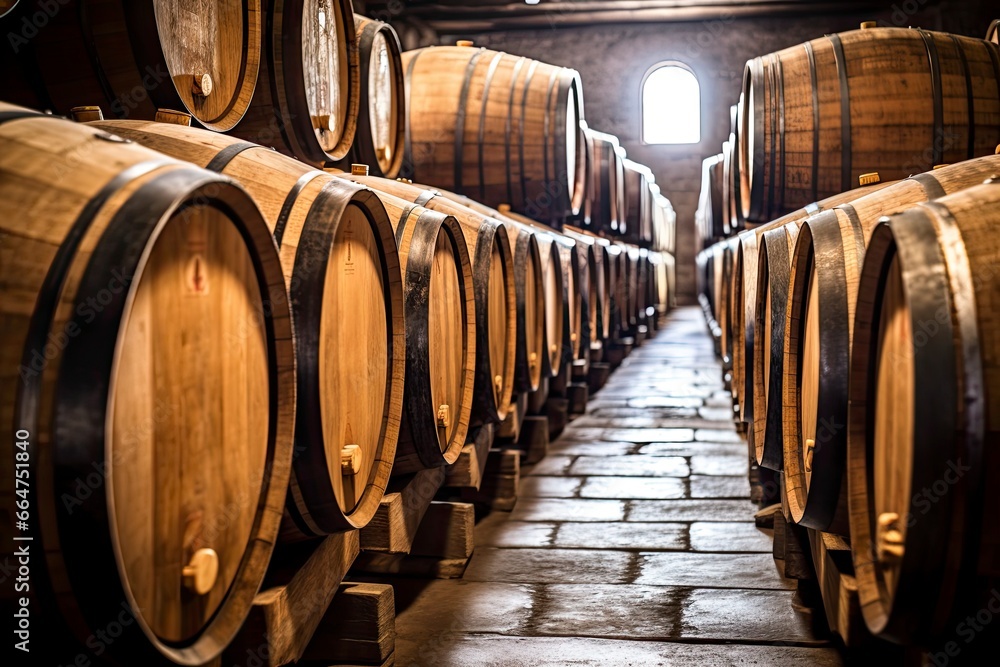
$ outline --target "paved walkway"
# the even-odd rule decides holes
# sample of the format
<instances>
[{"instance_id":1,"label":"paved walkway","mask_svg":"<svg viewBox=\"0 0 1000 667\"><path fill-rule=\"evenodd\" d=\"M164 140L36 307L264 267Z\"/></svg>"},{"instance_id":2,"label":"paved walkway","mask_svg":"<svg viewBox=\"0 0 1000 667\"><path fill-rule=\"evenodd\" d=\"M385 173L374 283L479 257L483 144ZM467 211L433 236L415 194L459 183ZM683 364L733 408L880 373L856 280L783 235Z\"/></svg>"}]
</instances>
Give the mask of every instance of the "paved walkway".
<instances>
[{"instance_id":1,"label":"paved walkway","mask_svg":"<svg viewBox=\"0 0 1000 667\"><path fill-rule=\"evenodd\" d=\"M397 622L396 665L455 665L735 665L830 666L842 664L838 652L811 630L811 616L794 610L795 583L781 577L771 556L771 535L754 527L747 477L746 447L732 428L729 394L723 390L720 369L699 310L687 307L671 314L667 327L633 353L589 405L588 415L573 421L540 464L522 470L520 497L513 513L494 512L477 525L475 553L462 580L397 583Z\"/></svg>"}]
</instances>

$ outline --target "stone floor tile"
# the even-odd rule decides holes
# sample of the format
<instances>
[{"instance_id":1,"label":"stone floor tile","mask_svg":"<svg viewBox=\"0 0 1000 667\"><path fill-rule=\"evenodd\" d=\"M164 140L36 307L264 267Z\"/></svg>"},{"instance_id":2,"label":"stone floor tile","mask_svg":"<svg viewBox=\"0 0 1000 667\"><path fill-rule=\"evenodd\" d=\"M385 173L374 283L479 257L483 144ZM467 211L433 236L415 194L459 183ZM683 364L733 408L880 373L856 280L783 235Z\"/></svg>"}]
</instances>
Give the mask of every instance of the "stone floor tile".
<instances>
[{"instance_id":1,"label":"stone floor tile","mask_svg":"<svg viewBox=\"0 0 1000 667\"><path fill-rule=\"evenodd\" d=\"M575 496L577 491L583 484L585 480L581 477L549 476L529 476L519 481L518 498L536 498L540 497L571 498Z\"/></svg>"},{"instance_id":2,"label":"stone floor tile","mask_svg":"<svg viewBox=\"0 0 1000 667\"><path fill-rule=\"evenodd\" d=\"M539 462L535 464L522 466L521 471L522 476L540 475L547 476L564 474L572 462L574 457L568 456L557 455L555 456L547 456Z\"/></svg>"},{"instance_id":3,"label":"stone floor tile","mask_svg":"<svg viewBox=\"0 0 1000 667\"><path fill-rule=\"evenodd\" d=\"M633 443L628 442L584 441L569 439L576 436L568 430L563 436L549 445L549 456L577 456L581 455L590 456L623 456L629 453L637 446Z\"/></svg>"},{"instance_id":4,"label":"stone floor tile","mask_svg":"<svg viewBox=\"0 0 1000 667\"><path fill-rule=\"evenodd\" d=\"M712 590L700 589L689 591L683 605L682 621L684 629L684 637L718 641L776 642L805 645L828 645L825 629L813 626L816 618L811 614L797 612L792 603L794 591L726 590ZM769 651L764 653L770 663L772 659Z\"/></svg>"},{"instance_id":5,"label":"stone floor tile","mask_svg":"<svg viewBox=\"0 0 1000 667\"><path fill-rule=\"evenodd\" d=\"M629 667L680 667L751 666L780 665L784 667L842 667L845 663L836 649L714 644L689 644L669 642L613 640L565 637L519 637L454 633L439 633L430 638L405 635L398 630L396 664L409 666L464 667L471 665L494 667L602 667L625 664Z\"/></svg>"},{"instance_id":6,"label":"stone floor tile","mask_svg":"<svg viewBox=\"0 0 1000 667\"><path fill-rule=\"evenodd\" d=\"M629 500L630 506L628 520L652 522L661 521L681 521L685 522L708 521L718 522L743 521L753 522L756 508L748 499L743 500L669 500L665 501L645 500Z\"/></svg>"},{"instance_id":7,"label":"stone floor tile","mask_svg":"<svg viewBox=\"0 0 1000 667\"><path fill-rule=\"evenodd\" d=\"M486 546L520 548L532 547L537 548L542 548L553 545L557 524L550 522L529 522L511 521L504 516L504 521L489 525L485 525L487 520L482 521L476 526L474 539L477 548Z\"/></svg>"},{"instance_id":8,"label":"stone floor tile","mask_svg":"<svg viewBox=\"0 0 1000 667\"><path fill-rule=\"evenodd\" d=\"M569 549L510 549L484 548L477 549L464 574L464 581L486 581L516 583L592 583L596 581L615 583L628 583L635 555L624 551Z\"/></svg>"},{"instance_id":9,"label":"stone floor tile","mask_svg":"<svg viewBox=\"0 0 1000 667\"><path fill-rule=\"evenodd\" d=\"M622 429L610 429L603 432L603 439L613 441L623 441L637 443L668 442L686 442L694 440L694 431L690 429L658 428L624 428Z\"/></svg>"},{"instance_id":10,"label":"stone floor tile","mask_svg":"<svg viewBox=\"0 0 1000 667\"><path fill-rule=\"evenodd\" d=\"M587 498L653 499L670 499L685 498L687 494L687 485L683 479L674 477L612 477L595 476L587 478L580 491L580 497Z\"/></svg>"},{"instance_id":11,"label":"stone floor tile","mask_svg":"<svg viewBox=\"0 0 1000 667\"><path fill-rule=\"evenodd\" d=\"M747 475L728 477L730 476L709 476L691 475L690 480L690 497L694 499L704 499L717 498L721 499L736 498L744 499L748 498L750 486Z\"/></svg>"},{"instance_id":12,"label":"stone floor tile","mask_svg":"<svg viewBox=\"0 0 1000 667\"><path fill-rule=\"evenodd\" d=\"M621 476L655 476L686 477L690 471L685 459L678 457L647 457L634 455L617 457L578 457L569 470L569 474L576 475Z\"/></svg>"},{"instance_id":13,"label":"stone floor tile","mask_svg":"<svg viewBox=\"0 0 1000 667\"><path fill-rule=\"evenodd\" d=\"M653 396L649 397L632 398L627 401L629 408L675 408L679 409L688 408L696 408L701 407L704 403L704 399L692 397L674 396Z\"/></svg>"},{"instance_id":14,"label":"stone floor tile","mask_svg":"<svg viewBox=\"0 0 1000 667\"><path fill-rule=\"evenodd\" d=\"M720 456L742 456L744 460L748 458L748 449L746 443L679 442L655 442L639 446L637 453L654 456L682 456L687 457L699 455Z\"/></svg>"},{"instance_id":15,"label":"stone floor tile","mask_svg":"<svg viewBox=\"0 0 1000 667\"><path fill-rule=\"evenodd\" d=\"M514 521L553 521L557 522L572 521L621 521L624 517L625 506L622 500L591 500L551 498L520 498L509 518Z\"/></svg>"},{"instance_id":16,"label":"stone floor tile","mask_svg":"<svg viewBox=\"0 0 1000 667\"><path fill-rule=\"evenodd\" d=\"M692 474L709 475L740 475L747 476L749 472L748 452L744 451L737 455L696 455L691 457L690 464Z\"/></svg>"},{"instance_id":17,"label":"stone floor tile","mask_svg":"<svg viewBox=\"0 0 1000 667\"><path fill-rule=\"evenodd\" d=\"M733 429L701 429L695 432L695 439L699 441L710 442L720 442L745 443L745 440Z\"/></svg>"},{"instance_id":18,"label":"stone floor tile","mask_svg":"<svg viewBox=\"0 0 1000 667\"><path fill-rule=\"evenodd\" d=\"M776 568L771 554L722 554L706 553L663 552L641 554L639 565L640 573L634 583L664 586L684 586L700 588L726 588L779 590L796 588L796 581L783 578Z\"/></svg>"},{"instance_id":19,"label":"stone floor tile","mask_svg":"<svg viewBox=\"0 0 1000 667\"><path fill-rule=\"evenodd\" d=\"M704 552L744 552L771 553L773 540L771 531L765 531L756 527L754 523L746 522L697 522L690 525L690 542L692 550Z\"/></svg>"},{"instance_id":20,"label":"stone floor tile","mask_svg":"<svg viewBox=\"0 0 1000 667\"><path fill-rule=\"evenodd\" d=\"M559 547L572 548L613 549L654 551L659 550L682 550L688 548L687 524L617 522L615 523L561 523L556 530L554 544Z\"/></svg>"}]
</instances>

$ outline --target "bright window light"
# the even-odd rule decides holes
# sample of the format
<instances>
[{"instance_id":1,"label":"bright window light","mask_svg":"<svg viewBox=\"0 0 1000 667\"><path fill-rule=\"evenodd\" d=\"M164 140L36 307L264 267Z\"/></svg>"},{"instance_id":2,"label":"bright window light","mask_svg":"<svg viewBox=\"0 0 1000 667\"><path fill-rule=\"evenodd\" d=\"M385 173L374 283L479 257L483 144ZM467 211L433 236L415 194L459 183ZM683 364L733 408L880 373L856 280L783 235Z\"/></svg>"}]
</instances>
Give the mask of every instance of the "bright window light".
<instances>
[{"instance_id":1,"label":"bright window light","mask_svg":"<svg viewBox=\"0 0 1000 667\"><path fill-rule=\"evenodd\" d=\"M642 87L642 136L645 144L695 144L700 142L700 121L701 112L699 83L693 72L684 66L668 63L656 67L647 74Z\"/></svg>"}]
</instances>

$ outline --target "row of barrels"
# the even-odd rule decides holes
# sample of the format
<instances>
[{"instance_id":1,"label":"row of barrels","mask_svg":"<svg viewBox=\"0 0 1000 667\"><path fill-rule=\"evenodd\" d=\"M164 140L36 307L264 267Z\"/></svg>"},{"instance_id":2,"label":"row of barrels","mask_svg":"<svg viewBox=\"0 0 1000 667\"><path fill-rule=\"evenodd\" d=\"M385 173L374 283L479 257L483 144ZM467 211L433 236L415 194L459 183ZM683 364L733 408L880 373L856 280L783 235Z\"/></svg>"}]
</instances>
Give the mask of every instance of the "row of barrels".
<instances>
[{"instance_id":1,"label":"row of barrels","mask_svg":"<svg viewBox=\"0 0 1000 667\"><path fill-rule=\"evenodd\" d=\"M586 127L581 79L577 71L460 42L458 46L427 48L401 53L398 37L390 25L355 15L348 0L269 0L206 2L195 0L144 0L126 3L68 0L50 17L46 0L23 1L9 18L16 24L45 18L33 37L5 52L0 81L7 101L64 114L83 104L101 106L118 119L153 120L158 109L180 109L199 126L272 147L317 168L346 168L352 163L368 164L373 175L429 182L497 208L505 204L523 215L558 228L567 222L659 251L672 251L672 210L648 168L625 160L623 150L607 159L604 135L595 135Z\"/></svg>"},{"instance_id":2,"label":"row of barrels","mask_svg":"<svg viewBox=\"0 0 1000 667\"><path fill-rule=\"evenodd\" d=\"M106 120L89 108L80 124L0 102L0 286L1 420L17 440L5 439L4 456L22 463L35 482L19 529L46 558L33 562L32 583L46 620L55 648L74 635L82 641L126 609L134 618L110 648L123 662L203 664L216 657L238 631L263 580L276 541L297 541L365 526L377 508L390 477L453 463L476 425L504 420L515 392L530 392L577 361L585 363L657 321L668 304L667 256L570 228L560 233L510 212L497 211L448 191L370 176L322 171L257 144L179 123ZM9 509L20 496L11 475L0 490Z\"/></svg>"},{"instance_id":3,"label":"row of barrels","mask_svg":"<svg viewBox=\"0 0 1000 667\"><path fill-rule=\"evenodd\" d=\"M896 180L946 164L990 154L1000 140L1000 128L994 120L1000 108L1000 68L993 26L987 40L917 29L882 28L869 21L860 30L830 35L748 61L739 102L730 109L731 132L720 153L704 160L698 228L703 248L744 229L765 223L856 187L862 176L877 172L884 181Z\"/></svg>"},{"instance_id":4,"label":"row of barrels","mask_svg":"<svg viewBox=\"0 0 1000 667\"><path fill-rule=\"evenodd\" d=\"M999 576L996 528L988 517L1000 504L997 490L995 352L1000 331L992 312L1000 296L995 229L1000 217L1000 51L990 42L924 31L873 28L829 37L750 62L747 75L758 94L745 113L786 128L786 135L765 137L768 168L762 172L768 197L756 200L770 220L712 244L697 256L702 300L731 384L735 419L745 432L752 462L777 474L784 511L790 520L809 529L840 535L850 543L862 614L871 633L901 644L935 650L954 640L960 623L987 606ZM849 73L843 118L852 120L836 150L819 138L819 159L781 163L790 152L791 128L810 128L795 121L779 90L796 89L837 67L822 65L828 56ZM854 113L906 87L905 102L879 107L894 120ZM784 98L809 101L809 93ZM845 188L849 174L859 187ZM827 94L839 87L819 85ZM856 58L867 52L866 67Z\"/></svg>"}]
</instances>

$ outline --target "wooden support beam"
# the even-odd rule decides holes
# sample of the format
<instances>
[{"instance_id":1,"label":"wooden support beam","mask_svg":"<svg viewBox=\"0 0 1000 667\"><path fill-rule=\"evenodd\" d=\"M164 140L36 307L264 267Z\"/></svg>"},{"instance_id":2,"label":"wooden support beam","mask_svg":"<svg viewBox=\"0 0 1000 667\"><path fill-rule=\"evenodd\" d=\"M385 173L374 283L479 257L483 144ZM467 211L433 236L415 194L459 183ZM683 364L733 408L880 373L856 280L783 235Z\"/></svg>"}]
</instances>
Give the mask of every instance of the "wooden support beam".
<instances>
[{"instance_id":1,"label":"wooden support beam","mask_svg":"<svg viewBox=\"0 0 1000 667\"><path fill-rule=\"evenodd\" d=\"M328 536L321 541L309 557L287 584L268 588L257 594L250 613L239 633L223 655L223 664L246 664L250 662L275 667L298 661L308 645L348 570L357 556L360 548L358 530Z\"/></svg>"},{"instance_id":2,"label":"wooden support beam","mask_svg":"<svg viewBox=\"0 0 1000 667\"><path fill-rule=\"evenodd\" d=\"M300 665L364 664L381 665L393 655L396 640L394 595L392 586L383 584L346 582L341 584L327 611L303 654Z\"/></svg>"},{"instance_id":3,"label":"wooden support beam","mask_svg":"<svg viewBox=\"0 0 1000 667\"><path fill-rule=\"evenodd\" d=\"M446 476L444 486L452 488L464 488L479 489L485 469L489 453L494 441L495 425L489 424L481 427L475 437L474 441L465 445L456 462L446 468Z\"/></svg>"},{"instance_id":4,"label":"wooden support beam","mask_svg":"<svg viewBox=\"0 0 1000 667\"><path fill-rule=\"evenodd\" d=\"M445 468L433 468L400 478L393 478L379 508L368 525L360 531L361 549L365 551L373 551L389 553L409 553L411 546L424 515L432 500L445 481Z\"/></svg>"}]
</instances>

